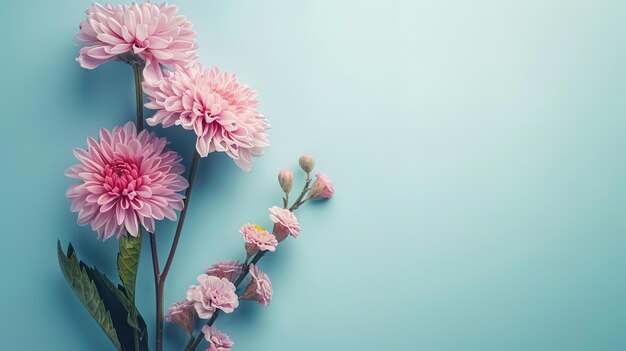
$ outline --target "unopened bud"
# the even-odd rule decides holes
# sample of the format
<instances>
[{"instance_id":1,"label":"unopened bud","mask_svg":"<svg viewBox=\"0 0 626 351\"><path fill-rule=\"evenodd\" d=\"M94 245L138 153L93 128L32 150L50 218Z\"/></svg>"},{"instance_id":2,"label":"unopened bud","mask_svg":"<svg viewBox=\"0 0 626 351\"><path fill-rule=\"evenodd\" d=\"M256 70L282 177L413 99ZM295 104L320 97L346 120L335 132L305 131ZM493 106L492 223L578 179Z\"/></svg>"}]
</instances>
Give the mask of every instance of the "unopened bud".
<instances>
[{"instance_id":1,"label":"unopened bud","mask_svg":"<svg viewBox=\"0 0 626 351\"><path fill-rule=\"evenodd\" d=\"M313 170L314 166L314 159L312 155L310 154L304 154L306 155L302 155L299 159L299 164L302 169L308 174L309 173Z\"/></svg>"},{"instance_id":2,"label":"unopened bud","mask_svg":"<svg viewBox=\"0 0 626 351\"><path fill-rule=\"evenodd\" d=\"M330 179L324 174L318 171L316 178L312 187L309 193L309 198L313 200L317 200L328 199L332 197L334 193L334 188Z\"/></svg>"},{"instance_id":3,"label":"unopened bud","mask_svg":"<svg viewBox=\"0 0 626 351\"><path fill-rule=\"evenodd\" d=\"M278 180L281 187L285 193L289 193L291 191L293 184L293 173L289 170L284 169L279 172L278 176Z\"/></svg>"}]
</instances>

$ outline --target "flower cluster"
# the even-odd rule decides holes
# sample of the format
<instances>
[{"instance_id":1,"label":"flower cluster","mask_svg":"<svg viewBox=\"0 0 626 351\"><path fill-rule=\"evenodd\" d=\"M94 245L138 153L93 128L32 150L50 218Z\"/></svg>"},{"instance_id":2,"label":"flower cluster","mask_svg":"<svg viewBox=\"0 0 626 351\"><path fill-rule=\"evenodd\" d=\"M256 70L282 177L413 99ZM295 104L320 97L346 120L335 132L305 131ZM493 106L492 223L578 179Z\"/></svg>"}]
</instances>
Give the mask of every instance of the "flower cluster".
<instances>
[{"instance_id":1,"label":"flower cluster","mask_svg":"<svg viewBox=\"0 0 626 351\"><path fill-rule=\"evenodd\" d=\"M187 292L187 303L178 303L171 307L168 316L180 310L179 314L187 317L182 322L169 316L167 321L172 320L187 331L185 322L189 320L188 314L182 314L189 311L189 303L193 303L193 313L201 318L210 319L218 308L228 313L238 306L233 304L234 299L233 294L236 288L246 275L250 274L250 280L240 295L239 300L251 300L256 301L263 306L268 306L272 300L273 292L272 284L268 275L260 270L256 263L267 252L275 251L279 243L286 239L290 235L297 239L301 229L294 212L300 205L309 200L315 200L331 198L334 193L333 186L328 176L318 172L312 186L308 187L311 181L310 174L313 170L314 160L311 155L305 155L300 158L300 166L307 175L307 181L300 195L289 208L288 196L293 187L293 173L289 170L280 170L278 177L279 185L285 194L284 203L284 208L274 206L269 209L269 218L274 224L274 228L271 234L261 226L253 224L245 224L240 230L244 240L246 252L246 258L243 264L238 261L225 261L217 263L206 270L197 280L202 283L197 286L191 286ZM227 335L214 328L211 323L203 327L202 331L206 340L210 342L209 351L222 350L230 350L232 343ZM247 262L254 256L252 263Z\"/></svg>"},{"instance_id":2,"label":"flower cluster","mask_svg":"<svg viewBox=\"0 0 626 351\"><path fill-rule=\"evenodd\" d=\"M135 279L125 279L136 273L140 252L142 227L150 234L157 303L157 351L163 348L163 288L177 247L199 159L213 152L225 152L242 170L251 171L254 157L261 156L269 143L267 132L271 125L258 110L257 91L239 82L236 75L213 68L205 68L197 62L195 33L186 17L177 14L178 6L145 2L127 5L101 5L95 2L86 12L86 18L80 25L80 33L76 36L81 46L77 60L83 68L93 69L109 61L118 60L132 65L135 71L137 107L137 125L130 123L109 130L101 129L98 139L87 138L87 149L75 149L74 154L80 163L69 168L65 175L79 180L65 194L71 201L71 210L78 213L78 225L89 225L101 238L123 237L118 258L118 270L122 280L117 297L128 312L128 301L135 301ZM315 163L313 156L308 154L299 157L299 165L306 174L306 182L299 196L289 205L289 195L295 183L292 170L284 169L279 172L278 181L284 195L282 207L276 206L269 207L269 218L273 227L271 232L256 224L245 224L240 229L246 253L245 261L224 261L214 264L197 277L197 284L188 288L184 299L173 304L165 313L165 319L170 323L179 325L192 339L197 319L209 320L186 350L195 350L204 337L210 344L207 351L230 351L234 344L227 335L212 326L220 312L232 313L242 300L251 300L268 307L274 292L269 276L258 268L258 262L266 253L275 251L280 243L290 236L298 238L301 228L294 212L307 201L332 198L334 194L333 186L328 176L318 172L314 181L311 176ZM183 176L182 157L167 148L167 140L143 129L143 106L155 110L154 115L146 120L149 125L167 127L177 125L194 133L195 150L187 180ZM160 270L155 232L156 220L177 220L177 210L181 212L172 247L164 268ZM82 269L65 266L72 263L70 250L67 255L59 258L65 276L72 287L85 276L71 276ZM140 325L141 317L138 313L129 313L124 326ZM122 341L108 335L117 348L130 349L131 345L118 345ZM237 293L237 288L249 275L248 284ZM140 330L131 328L137 344ZM148 103L143 104L143 91L149 97ZM74 290L84 300L84 291ZM105 276L99 278L114 286Z\"/></svg>"}]
</instances>

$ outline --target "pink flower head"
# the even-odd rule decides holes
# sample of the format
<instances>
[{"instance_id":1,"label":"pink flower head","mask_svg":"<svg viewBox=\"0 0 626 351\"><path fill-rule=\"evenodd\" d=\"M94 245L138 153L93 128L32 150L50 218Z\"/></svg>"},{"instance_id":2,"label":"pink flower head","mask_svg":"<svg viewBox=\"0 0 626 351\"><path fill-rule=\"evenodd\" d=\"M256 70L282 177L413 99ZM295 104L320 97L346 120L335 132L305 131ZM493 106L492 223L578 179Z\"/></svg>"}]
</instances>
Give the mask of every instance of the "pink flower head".
<instances>
[{"instance_id":1,"label":"pink flower head","mask_svg":"<svg viewBox=\"0 0 626 351\"><path fill-rule=\"evenodd\" d=\"M266 306L271 302L273 292L271 282L269 278L266 274L262 272L252 263L249 271L252 279L243 294L241 298L243 300L257 300L261 305Z\"/></svg>"},{"instance_id":2,"label":"pink flower head","mask_svg":"<svg viewBox=\"0 0 626 351\"><path fill-rule=\"evenodd\" d=\"M298 239L298 234L301 229L297 220L297 219L293 213L287 209L284 209L277 206L274 206L269 209L270 213L269 217L271 221L275 223L273 233L276 237L279 243L290 233L294 238Z\"/></svg>"},{"instance_id":3,"label":"pink flower head","mask_svg":"<svg viewBox=\"0 0 626 351\"><path fill-rule=\"evenodd\" d=\"M234 282L241 273L243 268L241 263L238 261L222 261L224 262L219 262L213 265L209 268L205 270L205 274L219 278L225 278L232 282Z\"/></svg>"},{"instance_id":4,"label":"pink flower head","mask_svg":"<svg viewBox=\"0 0 626 351\"><path fill-rule=\"evenodd\" d=\"M134 123L130 122L122 127L116 127L110 132L105 129L100 129L99 142L92 138L87 139L88 149L74 149L74 155L82 163L71 167L64 173L69 177L79 179L80 183L71 186L65 195L71 200L71 210L78 213L78 224L82 225L91 224L92 229L98 232L98 236L107 239L115 235L118 239L125 232L137 237L140 225L150 232L155 230L155 219L160 220L167 218L174 221L177 217L175 211L182 209L184 196L178 193L188 187L188 182L181 175L184 170L178 153L166 149L167 140L147 131L137 133Z\"/></svg>"},{"instance_id":5,"label":"pink flower head","mask_svg":"<svg viewBox=\"0 0 626 351\"><path fill-rule=\"evenodd\" d=\"M185 129L194 131L197 136L196 149L203 158L213 151L226 152L240 168L250 172L252 165L252 157L262 155L263 148L270 146L266 132L269 127L267 120L257 110L258 100L256 100L257 92L245 85L239 84L235 75L231 73L221 72L216 68L204 69L198 62L185 67L176 65L175 70L166 72L163 80L159 82L144 82L144 91L151 99L145 106L159 111L146 122L152 126L160 123L165 127L180 125Z\"/></svg>"},{"instance_id":6,"label":"pink flower head","mask_svg":"<svg viewBox=\"0 0 626 351\"><path fill-rule=\"evenodd\" d=\"M199 317L205 319L209 319L218 308L226 313L232 313L239 303L235 291L236 289L232 282L225 278L219 278L205 274L201 274L197 278L199 285L193 285L188 289L186 299L194 303L194 307Z\"/></svg>"},{"instance_id":7,"label":"pink flower head","mask_svg":"<svg viewBox=\"0 0 626 351\"><path fill-rule=\"evenodd\" d=\"M240 232L243 236L248 257L255 255L259 251L275 251L276 247L278 244L276 237L268 232L262 227L258 225L249 224L245 224L240 230Z\"/></svg>"},{"instance_id":8,"label":"pink flower head","mask_svg":"<svg viewBox=\"0 0 626 351\"><path fill-rule=\"evenodd\" d=\"M177 64L186 65L196 60L195 50L197 46L195 39L196 34L192 29L192 25L185 16L176 15L178 7L174 5L145 3L126 5L101 5L95 2L86 12L87 17L80 25L80 33L76 37L82 45L89 45L81 48L77 60L81 66L88 69L93 69L106 62L117 59L133 64L146 64L143 73L145 80L154 81L162 79L162 72L159 64L172 65Z\"/></svg>"},{"instance_id":9,"label":"pink flower head","mask_svg":"<svg viewBox=\"0 0 626 351\"><path fill-rule=\"evenodd\" d=\"M178 324L188 335L192 335L195 325L196 319L196 315L193 301L183 300L178 302L177 302L168 309L166 316L166 320L170 323Z\"/></svg>"},{"instance_id":10,"label":"pink flower head","mask_svg":"<svg viewBox=\"0 0 626 351\"><path fill-rule=\"evenodd\" d=\"M208 325L204 325L202 329L205 339L210 342L211 346L205 350L208 351L231 351L234 344L230 339L228 335L223 333L218 330L213 326L209 327Z\"/></svg>"},{"instance_id":11,"label":"pink flower head","mask_svg":"<svg viewBox=\"0 0 626 351\"><path fill-rule=\"evenodd\" d=\"M329 177L322 173L318 172L314 183L309 193L309 199L315 200L328 199L332 197L334 193L334 189Z\"/></svg>"}]
</instances>

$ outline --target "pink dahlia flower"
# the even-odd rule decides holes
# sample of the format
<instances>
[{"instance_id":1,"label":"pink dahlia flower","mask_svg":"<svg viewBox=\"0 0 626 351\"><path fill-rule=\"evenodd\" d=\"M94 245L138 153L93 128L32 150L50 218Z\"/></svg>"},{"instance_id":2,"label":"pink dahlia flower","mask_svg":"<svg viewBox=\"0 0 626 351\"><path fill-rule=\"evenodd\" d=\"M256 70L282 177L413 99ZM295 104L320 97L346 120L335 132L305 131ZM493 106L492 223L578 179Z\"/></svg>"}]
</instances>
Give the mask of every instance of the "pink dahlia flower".
<instances>
[{"instance_id":1,"label":"pink dahlia flower","mask_svg":"<svg viewBox=\"0 0 626 351\"><path fill-rule=\"evenodd\" d=\"M245 246L248 257L255 255L259 251L275 251L276 247L278 244L276 237L268 232L262 227L258 225L246 224L240 230L240 232L243 236L245 242Z\"/></svg>"},{"instance_id":2,"label":"pink dahlia flower","mask_svg":"<svg viewBox=\"0 0 626 351\"><path fill-rule=\"evenodd\" d=\"M312 187L309 193L309 199L315 200L328 199L332 197L334 193L334 189L331 181L329 177L319 171L316 175L316 178Z\"/></svg>"},{"instance_id":3,"label":"pink dahlia flower","mask_svg":"<svg viewBox=\"0 0 626 351\"><path fill-rule=\"evenodd\" d=\"M82 225L91 224L92 229L98 232L99 237L109 238L113 236L119 237L126 232L136 237L139 231L139 224L149 232L154 232L156 220L167 218L174 221L177 217L175 211L182 209L184 196L178 193L188 188L188 182L181 175L184 170L178 153L166 149L167 140L147 131L137 132L133 123L129 122L123 127L116 127L110 132L105 129L101 129L98 142L92 138L87 139L88 149L74 149L74 155L82 163L71 167L64 173L70 177L79 179L80 183L71 186L65 195L71 200L71 210L78 213L78 224Z\"/></svg>"},{"instance_id":4,"label":"pink dahlia flower","mask_svg":"<svg viewBox=\"0 0 626 351\"><path fill-rule=\"evenodd\" d=\"M196 313L194 307L194 302L186 300L181 301L177 302L168 309L166 315L166 320L170 323L178 324L188 335L192 334L195 326L196 318Z\"/></svg>"},{"instance_id":5,"label":"pink dahlia flower","mask_svg":"<svg viewBox=\"0 0 626 351\"><path fill-rule=\"evenodd\" d=\"M225 278L218 278L214 276L210 276L205 274L200 274L197 278L199 285L193 285L188 289L186 299L193 302L195 310L200 318L209 319L218 308L226 313L232 313L239 303L235 291L236 289L232 282Z\"/></svg>"},{"instance_id":6,"label":"pink dahlia flower","mask_svg":"<svg viewBox=\"0 0 626 351\"><path fill-rule=\"evenodd\" d=\"M213 265L209 268L205 270L205 274L219 278L225 278L232 282L234 282L241 273L243 268L242 264L238 261L222 261L224 262L219 262Z\"/></svg>"},{"instance_id":7,"label":"pink dahlia flower","mask_svg":"<svg viewBox=\"0 0 626 351\"><path fill-rule=\"evenodd\" d=\"M242 300L257 300L261 305L266 306L271 302L273 292L271 282L269 278L266 274L262 272L252 263L249 271L252 279L241 297Z\"/></svg>"},{"instance_id":8,"label":"pink dahlia flower","mask_svg":"<svg viewBox=\"0 0 626 351\"><path fill-rule=\"evenodd\" d=\"M210 326L206 325L201 328L206 340L210 342L211 346L205 350L208 351L231 351L234 344L230 339L228 335L219 331L214 326L208 327Z\"/></svg>"},{"instance_id":9,"label":"pink dahlia flower","mask_svg":"<svg viewBox=\"0 0 626 351\"><path fill-rule=\"evenodd\" d=\"M197 46L195 39L196 34L192 29L192 25L185 16L176 15L178 7L166 3L160 4L144 3L128 5L102 5L95 3L86 12L87 17L80 25L80 33L75 37L86 47L81 48L77 60L83 68L92 69L106 62L118 59L128 63L137 64L145 64L143 74L146 81L153 81L162 79L162 72L159 64L172 65L177 64L186 65L196 60L195 50Z\"/></svg>"},{"instance_id":10,"label":"pink dahlia flower","mask_svg":"<svg viewBox=\"0 0 626 351\"><path fill-rule=\"evenodd\" d=\"M264 116L257 111L258 100L256 100L257 92L245 85L239 84L235 75L231 73L221 72L216 68L205 69L198 63L184 67L176 65L174 71L165 72L163 81L157 82L144 82L144 91L151 99L145 106L159 111L146 122L152 126L160 123L165 127L180 125L185 129L194 131L197 135L196 150L203 158L213 151L226 152L239 167L247 171L252 169L252 157L262 155L263 148L269 146L266 130L270 127Z\"/></svg>"},{"instance_id":11,"label":"pink dahlia flower","mask_svg":"<svg viewBox=\"0 0 626 351\"><path fill-rule=\"evenodd\" d=\"M273 233L276 237L279 243L289 234L291 234L294 238L298 239L298 234L301 229L297 219L293 213L287 209L281 208L277 206L274 206L269 209L270 213L269 217L271 221L275 223Z\"/></svg>"}]
</instances>

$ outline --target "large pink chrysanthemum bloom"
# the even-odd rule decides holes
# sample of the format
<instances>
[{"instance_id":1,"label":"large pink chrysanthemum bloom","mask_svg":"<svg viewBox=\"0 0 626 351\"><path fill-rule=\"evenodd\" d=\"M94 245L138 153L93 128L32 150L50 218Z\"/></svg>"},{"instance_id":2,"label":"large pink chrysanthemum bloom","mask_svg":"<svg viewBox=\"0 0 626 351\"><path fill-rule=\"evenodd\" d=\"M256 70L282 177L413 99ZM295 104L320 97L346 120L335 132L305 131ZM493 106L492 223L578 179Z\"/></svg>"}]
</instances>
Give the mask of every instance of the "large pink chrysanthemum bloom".
<instances>
[{"instance_id":1,"label":"large pink chrysanthemum bloom","mask_svg":"<svg viewBox=\"0 0 626 351\"><path fill-rule=\"evenodd\" d=\"M265 117L257 111L257 92L245 85L239 84L234 73L220 72L217 68L205 69L198 63L184 67L176 65L174 71L165 72L163 81L156 82L144 82L143 87L150 100L145 106L151 109L158 110L154 116L147 119L147 123L152 126L160 123L165 127L179 125L188 130L192 130L197 134L196 150L203 158L213 151L226 152L239 167L247 171L251 170L253 156L260 156L269 143L266 131L270 127Z\"/></svg>"},{"instance_id":2,"label":"large pink chrysanthemum bloom","mask_svg":"<svg viewBox=\"0 0 626 351\"><path fill-rule=\"evenodd\" d=\"M271 221L275 223L273 230L273 233L276 237L279 242L283 241L289 233L296 239L298 238L298 234L301 229L297 219L293 212L292 212L287 209L281 208L277 206L274 206L269 209L270 213L269 217Z\"/></svg>"},{"instance_id":3,"label":"large pink chrysanthemum bloom","mask_svg":"<svg viewBox=\"0 0 626 351\"><path fill-rule=\"evenodd\" d=\"M71 201L71 210L78 213L78 224L82 225L91 224L92 229L98 232L99 236L107 239L113 236L119 237L126 232L137 237L140 225L150 232L155 230L155 219L160 220L165 218L176 220L176 210L182 210L184 196L178 193L188 187L188 181L180 175L184 172L180 157L176 152L166 149L167 140L145 130L137 134L134 123L130 122L123 127L116 127L110 132L105 129L101 129L98 142L92 138L87 139L88 149L74 149L74 155L82 163L71 167L64 173L70 177L79 179L81 182L70 187L66 194Z\"/></svg>"},{"instance_id":4,"label":"large pink chrysanthemum bloom","mask_svg":"<svg viewBox=\"0 0 626 351\"><path fill-rule=\"evenodd\" d=\"M194 307L194 302L186 300L181 301L177 302L168 309L166 315L166 320L170 323L178 324L188 335L192 334L195 326L196 320L196 313Z\"/></svg>"},{"instance_id":5,"label":"large pink chrysanthemum bloom","mask_svg":"<svg viewBox=\"0 0 626 351\"><path fill-rule=\"evenodd\" d=\"M245 246L248 258L254 255L259 251L275 251L276 247L278 244L276 237L268 232L262 227L258 225L249 224L245 224L240 230L240 232L243 236L245 242Z\"/></svg>"},{"instance_id":6,"label":"large pink chrysanthemum bloom","mask_svg":"<svg viewBox=\"0 0 626 351\"><path fill-rule=\"evenodd\" d=\"M193 285L188 288L186 299L189 301L193 301L195 309L199 317L205 319L209 319L218 308L226 313L231 313L239 305L238 298L235 292L236 288L232 282L225 278L218 278L214 276L210 276L205 274L200 274L197 278L199 285Z\"/></svg>"},{"instance_id":7,"label":"large pink chrysanthemum bloom","mask_svg":"<svg viewBox=\"0 0 626 351\"><path fill-rule=\"evenodd\" d=\"M205 270L205 274L219 278L225 278L232 282L234 282L243 270L243 265L238 261L224 261L214 264Z\"/></svg>"},{"instance_id":8,"label":"large pink chrysanthemum bloom","mask_svg":"<svg viewBox=\"0 0 626 351\"><path fill-rule=\"evenodd\" d=\"M80 25L80 33L76 37L82 45L88 45L80 49L77 60L83 68L92 69L106 62L117 59L132 64L146 64L143 73L145 81L153 81L162 79L162 72L159 64L172 65L177 64L186 65L196 60L195 50L197 46L195 39L196 34L192 29L192 25L185 16L176 15L179 7L167 3L157 4L146 2L141 4L133 3L129 5L102 5L95 3L86 11L87 17Z\"/></svg>"},{"instance_id":9,"label":"large pink chrysanthemum bloom","mask_svg":"<svg viewBox=\"0 0 626 351\"><path fill-rule=\"evenodd\" d=\"M266 306L271 302L273 291L271 282L268 276L264 273L260 271L256 265L252 264L251 263L249 272L251 276L251 280L249 284L244 292L241 297L242 300L257 300L261 305Z\"/></svg>"},{"instance_id":10,"label":"large pink chrysanthemum bloom","mask_svg":"<svg viewBox=\"0 0 626 351\"><path fill-rule=\"evenodd\" d=\"M204 351L231 351L234 344L230 339L228 335L219 331L214 326L208 327L210 326L206 325L201 328L206 340L210 342L210 347Z\"/></svg>"}]
</instances>

